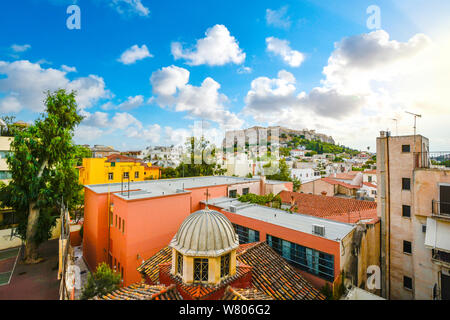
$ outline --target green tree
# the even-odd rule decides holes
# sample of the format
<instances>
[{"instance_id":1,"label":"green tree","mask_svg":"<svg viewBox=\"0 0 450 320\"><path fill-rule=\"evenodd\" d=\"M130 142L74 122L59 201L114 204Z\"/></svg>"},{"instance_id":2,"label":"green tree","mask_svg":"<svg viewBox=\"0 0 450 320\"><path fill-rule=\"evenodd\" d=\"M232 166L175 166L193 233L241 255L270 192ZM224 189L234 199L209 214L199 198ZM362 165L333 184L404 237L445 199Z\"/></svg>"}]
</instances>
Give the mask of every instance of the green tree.
<instances>
[{"instance_id":1,"label":"green tree","mask_svg":"<svg viewBox=\"0 0 450 320\"><path fill-rule=\"evenodd\" d=\"M301 182L298 178L294 177L292 180L293 182L293 190L294 192L298 192L300 190L301 186Z\"/></svg>"},{"instance_id":2,"label":"green tree","mask_svg":"<svg viewBox=\"0 0 450 320\"><path fill-rule=\"evenodd\" d=\"M77 162L77 166L81 166L83 163L83 159L86 158L91 158L92 156L92 151L88 148L84 146L80 145L76 145L75 148L75 157Z\"/></svg>"},{"instance_id":3,"label":"green tree","mask_svg":"<svg viewBox=\"0 0 450 320\"><path fill-rule=\"evenodd\" d=\"M65 90L59 90L53 93L47 92L45 112L31 125L21 130L14 130L14 138L11 144L11 154L6 159L12 174L12 181L7 185L0 188L0 201L5 205L14 209L19 221L18 232L21 238L25 240L25 252L24 257L25 263L34 263L39 262L37 249L40 244L49 239L51 227L53 227L62 207L70 207L78 199L81 187L78 182L78 174L75 167L76 163L75 154L76 148L72 141L74 128L81 122L82 117L78 115L74 92L67 94Z\"/></svg>"},{"instance_id":4,"label":"green tree","mask_svg":"<svg viewBox=\"0 0 450 320\"><path fill-rule=\"evenodd\" d=\"M286 163L286 161L285 159L281 159L279 162L279 167L278 172L272 175L267 175L267 178L271 180L288 181L292 181L290 174L290 170Z\"/></svg>"},{"instance_id":5,"label":"green tree","mask_svg":"<svg viewBox=\"0 0 450 320\"><path fill-rule=\"evenodd\" d=\"M216 175L223 175L226 171L226 169L222 169L215 161L215 146L203 137L199 139L191 136L186 143L186 148L187 152L184 154L182 163L176 168L179 177L207 176Z\"/></svg>"},{"instance_id":6,"label":"green tree","mask_svg":"<svg viewBox=\"0 0 450 320\"><path fill-rule=\"evenodd\" d=\"M120 284L121 278L119 274L114 272L107 264L103 262L97 266L95 273L88 276L88 280L83 290L81 297L82 300L87 300L93 298L97 296L102 296L107 294L113 291L118 289Z\"/></svg>"}]
</instances>

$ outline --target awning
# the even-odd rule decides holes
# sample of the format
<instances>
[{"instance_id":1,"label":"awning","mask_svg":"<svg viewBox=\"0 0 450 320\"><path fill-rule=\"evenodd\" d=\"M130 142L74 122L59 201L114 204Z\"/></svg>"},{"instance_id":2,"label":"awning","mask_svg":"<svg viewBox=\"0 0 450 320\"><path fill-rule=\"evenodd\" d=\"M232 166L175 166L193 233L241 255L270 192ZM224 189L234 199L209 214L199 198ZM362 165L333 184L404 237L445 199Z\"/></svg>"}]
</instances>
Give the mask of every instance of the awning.
<instances>
[{"instance_id":1,"label":"awning","mask_svg":"<svg viewBox=\"0 0 450 320\"><path fill-rule=\"evenodd\" d=\"M432 218L427 218L426 234L425 239L425 246L430 248L448 252L450 253L450 223L448 222L440 221L436 219Z\"/></svg>"}]
</instances>

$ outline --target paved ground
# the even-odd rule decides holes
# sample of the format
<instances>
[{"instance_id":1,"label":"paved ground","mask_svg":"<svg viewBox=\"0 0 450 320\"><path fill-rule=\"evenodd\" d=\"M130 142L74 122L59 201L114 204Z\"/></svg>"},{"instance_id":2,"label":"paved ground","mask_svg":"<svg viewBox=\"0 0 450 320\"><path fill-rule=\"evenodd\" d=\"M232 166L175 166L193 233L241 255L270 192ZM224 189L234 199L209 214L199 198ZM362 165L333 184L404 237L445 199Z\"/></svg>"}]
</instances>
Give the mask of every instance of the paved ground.
<instances>
[{"instance_id":1,"label":"paved ground","mask_svg":"<svg viewBox=\"0 0 450 320\"><path fill-rule=\"evenodd\" d=\"M57 280L58 264L58 239L44 243L40 246L39 251L40 256L44 258L43 262L32 265L23 265L21 261L23 254L23 250L21 250L20 256L9 285L0 286L0 300L59 300L59 280Z\"/></svg>"}]
</instances>

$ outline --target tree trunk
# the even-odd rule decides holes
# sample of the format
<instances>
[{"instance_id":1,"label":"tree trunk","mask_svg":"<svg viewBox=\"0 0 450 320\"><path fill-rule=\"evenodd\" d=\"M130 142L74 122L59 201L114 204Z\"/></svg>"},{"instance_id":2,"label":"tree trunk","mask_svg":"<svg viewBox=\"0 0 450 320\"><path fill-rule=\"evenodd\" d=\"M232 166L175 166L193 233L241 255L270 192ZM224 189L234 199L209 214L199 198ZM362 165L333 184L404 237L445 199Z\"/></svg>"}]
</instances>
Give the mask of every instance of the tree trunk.
<instances>
[{"instance_id":1,"label":"tree trunk","mask_svg":"<svg viewBox=\"0 0 450 320\"><path fill-rule=\"evenodd\" d=\"M40 213L40 209L36 207L36 201L32 201L29 205L29 212L27 226L26 239L24 259L24 264L32 264L41 262L43 260L40 258L38 258L38 254L37 250L38 246L34 240L36 234L38 221ZM42 174L48 163L48 159L46 159L41 166L40 170L39 170L37 178L41 178Z\"/></svg>"},{"instance_id":2,"label":"tree trunk","mask_svg":"<svg viewBox=\"0 0 450 320\"><path fill-rule=\"evenodd\" d=\"M29 211L27 227L26 238L24 261L26 264L30 264L37 263L41 261L38 257L37 246L34 240L35 234L36 236L37 224L40 213L39 209L35 208L37 202L32 202L29 206Z\"/></svg>"}]
</instances>

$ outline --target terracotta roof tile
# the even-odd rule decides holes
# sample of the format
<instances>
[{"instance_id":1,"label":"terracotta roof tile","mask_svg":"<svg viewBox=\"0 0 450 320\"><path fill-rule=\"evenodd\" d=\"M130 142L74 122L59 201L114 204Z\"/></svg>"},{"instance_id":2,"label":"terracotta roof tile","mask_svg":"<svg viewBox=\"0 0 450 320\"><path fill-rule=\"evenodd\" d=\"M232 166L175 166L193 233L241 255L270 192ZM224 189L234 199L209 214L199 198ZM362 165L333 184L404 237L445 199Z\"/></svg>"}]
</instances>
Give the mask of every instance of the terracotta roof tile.
<instances>
[{"instance_id":1,"label":"terracotta roof tile","mask_svg":"<svg viewBox=\"0 0 450 320\"><path fill-rule=\"evenodd\" d=\"M337 197L319 195L315 195L288 191L281 191L280 196L283 203L292 204L297 208L295 212L343 222L355 223L362 219L377 219L377 203L373 201L367 201Z\"/></svg>"},{"instance_id":2,"label":"terracotta roof tile","mask_svg":"<svg viewBox=\"0 0 450 320\"><path fill-rule=\"evenodd\" d=\"M234 288L230 286L228 286L226 290L222 300L273 300L273 298L272 297L267 295L263 292L252 287L253 288Z\"/></svg>"},{"instance_id":3,"label":"terracotta roof tile","mask_svg":"<svg viewBox=\"0 0 450 320\"><path fill-rule=\"evenodd\" d=\"M255 288L263 292L276 300L322 300L326 298L315 288L298 272L270 247L264 242L260 242L249 248L237 256L238 261L242 262L252 267L252 283Z\"/></svg>"},{"instance_id":4,"label":"terracotta roof tile","mask_svg":"<svg viewBox=\"0 0 450 320\"><path fill-rule=\"evenodd\" d=\"M145 274L151 282L155 284L159 282L159 265L163 263L171 262L172 254L172 249L169 247L165 247L159 251L154 255L145 261L137 269L141 274Z\"/></svg>"},{"instance_id":5,"label":"terracotta roof tile","mask_svg":"<svg viewBox=\"0 0 450 320\"><path fill-rule=\"evenodd\" d=\"M92 299L95 300L182 300L182 298L176 289L176 286L174 285L167 287L163 285L150 285L143 283L136 283L126 287L121 288L103 296L98 296Z\"/></svg>"}]
</instances>

